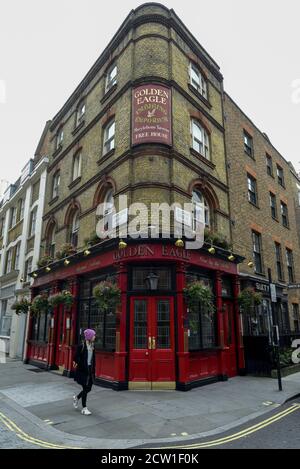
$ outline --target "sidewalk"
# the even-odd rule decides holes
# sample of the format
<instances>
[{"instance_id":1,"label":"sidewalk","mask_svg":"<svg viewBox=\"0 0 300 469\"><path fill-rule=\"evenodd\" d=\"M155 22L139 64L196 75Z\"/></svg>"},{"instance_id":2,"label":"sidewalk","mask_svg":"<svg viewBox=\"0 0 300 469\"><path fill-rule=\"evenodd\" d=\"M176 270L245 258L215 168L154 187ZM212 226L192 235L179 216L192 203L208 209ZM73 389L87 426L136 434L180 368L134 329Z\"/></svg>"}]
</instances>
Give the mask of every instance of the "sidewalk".
<instances>
[{"instance_id":1,"label":"sidewalk","mask_svg":"<svg viewBox=\"0 0 300 469\"><path fill-rule=\"evenodd\" d=\"M52 441L66 442L86 447L111 448L127 448L149 443L165 443L173 441L182 441L219 433L246 422L275 408L282 404L288 399L300 393L300 373L283 378L283 392L278 391L277 380L267 378L245 377L237 377L225 382L216 383L184 393L173 391L126 391L118 392L94 386L88 398L88 407L94 413L90 416L82 416L79 410L75 410L72 405L72 396L74 392L79 392L80 388L74 381L51 372L41 371L31 365L24 365L18 361L10 361L6 364L0 364L0 411L27 426L27 430L39 435L45 432Z\"/></svg>"}]
</instances>

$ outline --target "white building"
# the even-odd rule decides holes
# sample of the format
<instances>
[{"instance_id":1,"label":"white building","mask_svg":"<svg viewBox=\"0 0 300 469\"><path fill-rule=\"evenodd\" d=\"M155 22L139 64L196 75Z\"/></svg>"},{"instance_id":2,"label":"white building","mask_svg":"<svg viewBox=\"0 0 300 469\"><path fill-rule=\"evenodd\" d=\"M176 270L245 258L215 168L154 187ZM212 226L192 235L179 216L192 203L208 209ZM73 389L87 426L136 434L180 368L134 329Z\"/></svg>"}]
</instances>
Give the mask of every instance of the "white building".
<instances>
[{"instance_id":1,"label":"white building","mask_svg":"<svg viewBox=\"0 0 300 469\"><path fill-rule=\"evenodd\" d=\"M18 180L7 188L0 203L0 341L11 358L23 358L25 350L25 343L27 320L27 314L17 315L11 308L14 302L21 297L30 298L30 288L32 281L28 274L36 268L40 253L42 221L47 176L48 156L48 129L51 122L47 122L33 159L30 159L23 169Z\"/></svg>"}]
</instances>

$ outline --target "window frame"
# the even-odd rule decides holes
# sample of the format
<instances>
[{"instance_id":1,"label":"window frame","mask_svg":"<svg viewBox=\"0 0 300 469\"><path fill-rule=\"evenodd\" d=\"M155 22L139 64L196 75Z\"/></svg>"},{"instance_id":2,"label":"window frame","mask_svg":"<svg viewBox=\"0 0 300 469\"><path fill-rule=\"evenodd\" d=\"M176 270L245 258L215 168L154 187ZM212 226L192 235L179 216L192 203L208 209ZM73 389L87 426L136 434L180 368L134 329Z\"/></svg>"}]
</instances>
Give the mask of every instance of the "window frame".
<instances>
[{"instance_id":1,"label":"window frame","mask_svg":"<svg viewBox=\"0 0 300 469\"><path fill-rule=\"evenodd\" d=\"M248 197L248 202L257 207L258 207L258 196L257 183L257 179L252 176L251 174L247 173L247 177ZM252 186L253 184L253 188ZM253 201L252 199L253 197Z\"/></svg>"},{"instance_id":2,"label":"window frame","mask_svg":"<svg viewBox=\"0 0 300 469\"><path fill-rule=\"evenodd\" d=\"M262 234L254 230L251 231L252 235L252 247L253 257L254 261L255 273L260 274L264 274L263 249L262 251ZM260 271L257 267L259 263L260 267ZM257 251L257 247L258 245L258 249ZM255 242L258 241L258 243Z\"/></svg>"},{"instance_id":3,"label":"window frame","mask_svg":"<svg viewBox=\"0 0 300 469\"><path fill-rule=\"evenodd\" d=\"M80 150L76 152L73 158L72 173L72 182L73 182L79 178L81 177L82 163L82 151ZM76 172L75 170L76 168Z\"/></svg>"},{"instance_id":4,"label":"window frame","mask_svg":"<svg viewBox=\"0 0 300 469\"><path fill-rule=\"evenodd\" d=\"M284 188L285 188L285 184L284 169L278 164L276 164L277 172L277 180L279 184L280 185Z\"/></svg>"},{"instance_id":5,"label":"window frame","mask_svg":"<svg viewBox=\"0 0 300 469\"><path fill-rule=\"evenodd\" d=\"M195 208L193 212L193 230L197 229L196 228L196 223L200 221L198 220L197 219L197 208L196 204L199 203L203 203L204 205L204 211L205 227L210 228L212 223L211 216L211 209L209 204L206 199L201 190L194 188L192 192L192 203ZM196 197L196 196L201 200L202 198L202 202L195 201Z\"/></svg>"},{"instance_id":6,"label":"window frame","mask_svg":"<svg viewBox=\"0 0 300 469\"><path fill-rule=\"evenodd\" d=\"M117 84L118 80L118 67L116 62L114 62L108 69L106 73L105 86L105 93L107 93L109 91ZM116 71L116 72L114 76L112 78L112 73L115 69Z\"/></svg>"},{"instance_id":7,"label":"window frame","mask_svg":"<svg viewBox=\"0 0 300 469\"><path fill-rule=\"evenodd\" d=\"M37 219L37 207L36 207L31 211L30 216L30 220L29 233L29 237L31 237L35 235L35 231Z\"/></svg>"},{"instance_id":8,"label":"window frame","mask_svg":"<svg viewBox=\"0 0 300 469\"><path fill-rule=\"evenodd\" d=\"M274 177L273 164L273 160L271 156L267 153L266 154L266 162L267 174L272 177ZM268 164L269 163L271 164Z\"/></svg>"},{"instance_id":9,"label":"window frame","mask_svg":"<svg viewBox=\"0 0 300 469\"><path fill-rule=\"evenodd\" d=\"M285 228L289 228L289 220L288 207L286 203L281 200L280 202L281 212L281 218L282 224Z\"/></svg>"},{"instance_id":10,"label":"window frame","mask_svg":"<svg viewBox=\"0 0 300 469\"><path fill-rule=\"evenodd\" d=\"M115 149L116 124L115 119L115 118L113 118L106 124L103 130L103 157L111 151ZM114 127L114 132L112 136L109 136L109 132L112 127ZM109 148L106 147L109 145Z\"/></svg>"},{"instance_id":11,"label":"window frame","mask_svg":"<svg viewBox=\"0 0 300 469\"><path fill-rule=\"evenodd\" d=\"M208 100L208 84L206 78L197 66L197 65L192 62L190 62L189 70L190 84L204 99ZM199 80L194 80L193 77L193 71L196 76Z\"/></svg>"},{"instance_id":12,"label":"window frame","mask_svg":"<svg viewBox=\"0 0 300 469\"><path fill-rule=\"evenodd\" d=\"M286 255L287 267L289 283L291 284L295 283L295 276L294 261L293 250L290 249L286 247Z\"/></svg>"},{"instance_id":13,"label":"window frame","mask_svg":"<svg viewBox=\"0 0 300 469\"><path fill-rule=\"evenodd\" d=\"M271 192L269 192L270 196L270 201L271 215L273 219L278 220L277 202L277 199L275 194ZM274 202L274 206L273 207L272 202ZM273 215L273 211L274 209L274 213Z\"/></svg>"},{"instance_id":14,"label":"window frame","mask_svg":"<svg viewBox=\"0 0 300 469\"><path fill-rule=\"evenodd\" d=\"M275 259L276 263L277 277L278 281L280 281L284 282L285 280L283 265L282 250L281 244L275 241L274 243L275 247Z\"/></svg>"},{"instance_id":15,"label":"window frame","mask_svg":"<svg viewBox=\"0 0 300 469\"><path fill-rule=\"evenodd\" d=\"M53 176L52 183L52 200L59 196L60 178L60 170L58 170L58 172L57 170Z\"/></svg>"},{"instance_id":16,"label":"window frame","mask_svg":"<svg viewBox=\"0 0 300 469\"><path fill-rule=\"evenodd\" d=\"M56 135L56 140L55 149L57 150L63 145L64 135L64 131L63 127L60 127L57 132Z\"/></svg>"},{"instance_id":17,"label":"window frame","mask_svg":"<svg viewBox=\"0 0 300 469\"><path fill-rule=\"evenodd\" d=\"M244 129L243 131L244 151L247 155L253 159L254 159L254 144L253 137ZM250 146L249 144L250 142Z\"/></svg>"},{"instance_id":18,"label":"window frame","mask_svg":"<svg viewBox=\"0 0 300 469\"><path fill-rule=\"evenodd\" d=\"M81 101L78 106L76 112L76 129L84 120L84 119L86 112L86 103L85 101Z\"/></svg>"},{"instance_id":19,"label":"window frame","mask_svg":"<svg viewBox=\"0 0 300 469\"><path fill-rule=\"evenodd\" d=\"M208 161L211 161L211 152L210 137L207 131L200 122L195 119L191 118L191 127L192 147L194 151L195 151ZM200 132L202 140L199 140L196 135L195 128Z\"/></svg>"}]
</instances>

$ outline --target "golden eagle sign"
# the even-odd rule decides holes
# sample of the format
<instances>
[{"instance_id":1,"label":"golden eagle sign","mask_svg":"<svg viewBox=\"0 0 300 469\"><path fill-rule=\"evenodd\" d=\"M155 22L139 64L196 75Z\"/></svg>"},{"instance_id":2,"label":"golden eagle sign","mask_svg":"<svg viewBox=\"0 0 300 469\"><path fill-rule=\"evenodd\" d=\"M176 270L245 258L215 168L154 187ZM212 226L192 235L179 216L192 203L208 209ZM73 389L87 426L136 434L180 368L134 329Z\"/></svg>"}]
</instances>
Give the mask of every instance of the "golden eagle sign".
<instances>
[{"instance_id":1,"label":"golden eagle sign","mask_svg":"<svg viewBox=\"0 0 300 469\"><path fill-rule=\"evenodd\" d=\"M144 84L132 90L132 145L137 145L145 143L160 143L172 146L172 132L171 109L172 97L170 88L162 85L150 84Z\"/></svg>"}]
</instances>

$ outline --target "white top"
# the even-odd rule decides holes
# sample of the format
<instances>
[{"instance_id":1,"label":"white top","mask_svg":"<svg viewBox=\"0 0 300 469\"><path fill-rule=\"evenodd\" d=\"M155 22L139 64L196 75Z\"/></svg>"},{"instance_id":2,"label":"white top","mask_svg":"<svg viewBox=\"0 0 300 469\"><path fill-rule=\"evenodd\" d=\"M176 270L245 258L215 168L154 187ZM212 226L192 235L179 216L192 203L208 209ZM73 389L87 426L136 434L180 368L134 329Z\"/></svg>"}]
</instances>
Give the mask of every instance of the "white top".
<instances>
[{"instance_id":1,"label":"white top","mask_svg":"<svg viewBox=\"0 0 300 469\"><path fill-rule=\"evenodd\" d=\"M90 366L92 361L93 351L93 346L89 345L87 345L88 355L87 362L88 360L88 366Z\"/></svg>"}]
</instances>

